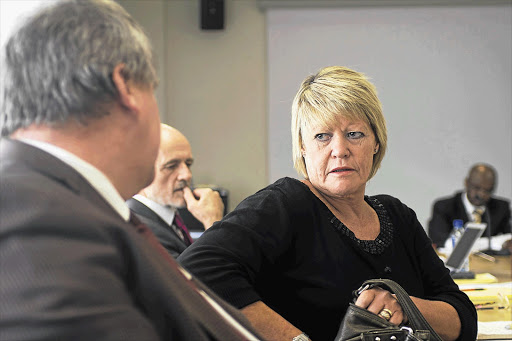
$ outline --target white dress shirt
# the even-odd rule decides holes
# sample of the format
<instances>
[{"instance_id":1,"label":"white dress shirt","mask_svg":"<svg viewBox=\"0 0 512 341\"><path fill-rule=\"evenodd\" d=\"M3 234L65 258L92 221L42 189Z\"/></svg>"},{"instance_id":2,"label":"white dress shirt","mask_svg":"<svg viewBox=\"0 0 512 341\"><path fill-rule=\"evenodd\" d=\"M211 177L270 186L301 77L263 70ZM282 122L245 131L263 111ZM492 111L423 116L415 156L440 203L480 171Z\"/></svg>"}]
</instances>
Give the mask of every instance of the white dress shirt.
<instances>
[{"instance_id":1,"label":"white dress shirt","mask_svg":"<svg viewBox=\"0 0 512 341\"><path fill-rule=\"evenodd\" d=\"M164 206L158 203L139 194L135 194L132 198L140 202L149 208L170 226L178 235L183 241L185 238L182 231L174 224L174 218L176 214L176 209L170 206Z\"/></svg>"},{"instance_id":2,"label":"white dress shirt","mask_svg":"<svg viewBox=\"0 0 512 341\"><path fill-rule=\"evenodd\" d=\"M473 212L477 209L478 209L482 212L482 216L486 209L485 205L483 206L475 206L471 203L467 197L467 192L464 192L460 195L462 195L462 201L464 205L467 214L470 221L474 221L474 219Z\"/></svg>"}]
</instances>

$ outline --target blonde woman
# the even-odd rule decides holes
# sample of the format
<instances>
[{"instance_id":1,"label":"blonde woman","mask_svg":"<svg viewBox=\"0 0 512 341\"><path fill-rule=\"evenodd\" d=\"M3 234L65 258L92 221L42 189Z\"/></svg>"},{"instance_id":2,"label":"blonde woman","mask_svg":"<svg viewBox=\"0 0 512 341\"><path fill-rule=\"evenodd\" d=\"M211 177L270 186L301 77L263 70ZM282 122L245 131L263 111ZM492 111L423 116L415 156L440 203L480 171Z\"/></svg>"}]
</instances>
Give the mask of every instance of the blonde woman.
<instances>
[{"instance_id":1,"label":"blonde woman","mask_svg":"<svg viewBox=\"0 0 512 341\"><path fill-rule=\"evenodd\" d=\"M246 199L230 214L211 228L179 258L183 265L229 302L242 310L257 329L269 340L333 340L355 290L368 278L390 278L403 286L434 329L446 340L476 340L476 311L467 296L460 291L434 250L414 212L399 200L387 195L365 196L366 183L376 174L386 151L387 143L386 124L375 88L363 74L344 67L327 67L304 80L293 102L292 115L293 156L295 168L303 179L283 178ZM362 293L356 304L398 325L408 321L395 298L387 291L376 288Z\"/></svg>"}]
</instances>

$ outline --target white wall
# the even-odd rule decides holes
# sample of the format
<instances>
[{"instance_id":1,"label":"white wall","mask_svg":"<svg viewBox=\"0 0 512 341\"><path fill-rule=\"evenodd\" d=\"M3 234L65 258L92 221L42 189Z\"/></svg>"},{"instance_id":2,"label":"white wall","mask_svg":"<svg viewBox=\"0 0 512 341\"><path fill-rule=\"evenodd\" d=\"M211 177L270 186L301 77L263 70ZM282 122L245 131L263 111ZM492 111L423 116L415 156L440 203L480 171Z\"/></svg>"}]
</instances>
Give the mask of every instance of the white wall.
<instances>
[{"instance_id":1,"label":"white wall","mask_svg":"<svg viewBox=\"0 0 512 341\"><path fill-rule=\"evenodd\" d=\"M415 210L421 223L425 224L429 218L432 201L437 197L448 195L461 188L468 169L475 161L489 162L497 168L499 179L497 194L512 198L512 150L512 7L508 5L475 7L409 7L325 8L321 9L301 8L276 8L268 11L268 47L269 155L270 179L274 180L283 176L296 176L291 160L290 113L291 102L302 80L322 67L330 65L345 65L365 73L371 77L379 92L388 126L389 148L380 171L366 189L369 194L384 193L396 196Z\"/></svg>"},{"instance_id":2,"label":"white wall","mask_svg":"<svg viewBox=\"0 0 512 341\"><path fill-rule=\"evenodd\" d=\"M193 167L194 180L196 184L216 184L230 191L230 210L246 197L267 184L266 139L265 60L266 56L265 15L259 9L255 0L225 0L225 29L220 31L203 31L199 29L199 0L117 0L141 24L152 41L156 56L160 83L156 93L162 121L180 129L190 140L196 161ZM0 0L1 30L2 44L14 26L20 22L22 17L33 12L40 5L50 3L55 0Z\"/></svg>"},{"instance_id":3,"label":"white wall","mask_svg":"<svg viewBox=\"0 0 512 341\"><path fill-rule=\"evenodd\" d=\"M22 1L16 0L0 0L0 47L5 44L12 33L23 20L44 5L50 4L56 0L26 0Z\"/></svg>"},{"instance_id":4,"label":"white wall","mask_svg":"<svg viewBox=\"0 0 512 341\"><path fill-rule=\"evenodd\" d=\"M257 0L226 0L226 29L221 31L200 31L199 26L199 0L118 0L144 26L154 45L161 82L157 92L162 120L182 130L190 139L196 160L193 170L196 183L215 183L230 190L231 209L241 200L282 175L297 176L292 168L289 117L291 101L302 79L322 66L333 64L345 64L367 73L378 86L389 128L390 148L381 170L369 186L369 193L383 192L397 196L416 210L422 223L427 221L432 200L460 188L468 167L473 161L486 161L496 166L500 175L497 194L512 198L512 178L511 31L511 7L422 7L298 9L279 10L268 16L268 22L273 28L266 29L268 14L259 9ZM6 22L15 22L13 13L5 6L12 2L24 7L31 3L48 3L43 0L28 1L0 0L1 34L3 40ZM409 17L408 8L420 12L419 16ZM276 68L276 61L284 64Z\"/></svg>"},{"instance_id":5,"label":"white wall","mask_svg":"<svg viewBox=\"0 0 512 341\"><path fill-rule=\"evenodd\" d=\"M259 9L255 0L225 0L225 29L218 31L201 31L199 23L199 0L118 0L145 27L155 46L159 62L162 85L157 93L162 121L176 127L185 134L191 143L195 159L192 170L195 184L210 183L219 185L230 191L230 209L234 208L241 200L267 185L266 128L266 56L265 15Z\"/></svg>"},{"instance_id":6,"label":"white wall","mask_svg":"<svg viewBox=\"0 0 512 341\"><path fill-rule=\"evenodd\" d=\"M369 184L368 193L387 193L398 197L415 209L421 223L426 224L433 200L461 188L468 168L475 161L493 163L500 175L497 194L511 199L512 150L511 58L511 6L451 7L447 6L335 8L273 8L271 12L260 11L255 0L226 0L226 29L221 31L200 31L199 26L199 1L180 0L166 1L123 1L127 8L165 47L159 54L165 69L165 90L160 97L163 121L179 128L190 138L197 162L193 170L196 183L216 183L231 190L231 209L242 199L281 176L297 176L292 167L289 119L291 101L302 79L325 65L343 64L367 73L378 87L389 128L389 151L378 174Z\"/></svg>"},{"instance_id":7,"label":"white wall","mask_svg":"<svg viewBox=\"0 0 512 341\"><path fill-rule=\"evenodd\" d=\"M165 76L167 65L165 37L166 18L166 12L167 8L165 2L160 0L120 0L119 3L137 20L144 30L151 42L155 58L155 64L159 79L159 84L155 92L160 112L161 121L166 122L166 100L167 80Z\"/></svg>"}]
</instances>

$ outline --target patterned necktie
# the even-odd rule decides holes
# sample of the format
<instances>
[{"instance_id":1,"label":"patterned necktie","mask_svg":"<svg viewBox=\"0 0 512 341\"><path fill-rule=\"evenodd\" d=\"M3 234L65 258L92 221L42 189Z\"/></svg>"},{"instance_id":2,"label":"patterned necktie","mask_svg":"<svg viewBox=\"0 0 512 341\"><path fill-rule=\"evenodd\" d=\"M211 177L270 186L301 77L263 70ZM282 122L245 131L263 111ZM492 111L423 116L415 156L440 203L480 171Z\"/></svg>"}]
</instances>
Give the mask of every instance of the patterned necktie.
<instances>
[{"instance_id":1,"label":"patterned necktie","mask_svg":"<svg viewBox=\"0 0 512 341\"><path fill-rule=\"evenodd\" d=\"M478 208L473 211L473 221L476 223L481 223L482 221L482 216L484 212L482 209Z\"/></svg>"},{"instance_id":2,"label":"patterned necktie","mask_svg":"<svg viewBox=\"0 0 512 341\"><path fill-rule=\"evenodd\" d=\"M180 216L176 210L174 221L175 224L182 233L184 238L184 241L187 245L188 246L192 244L193 240L183 220Z\"/></svg>"},{"instance_id":3,"label":"patterned necktie","mask_svg":"<svg viewBox=\"0 0 512 341\"><path fill-rule=\"evenodd\" d=\"M230 336L219 338L221 340L227 339L240 340L259 340L257 337L244 327L206 293L195 283L195 279L184 269L182 268L160 243L151 230L144 224L139 219L133 212L130 212L130 223L136 228L137 232L145 238L159 253L167 262L172 272L180 279L179 283L175 283L175 285L187 285L190 291L187 295L189 302L195 305L197 313L199 318L207 316L210 322L204 320L198 322L216 326L214 332Z\"/></svg>"}]
</instances>

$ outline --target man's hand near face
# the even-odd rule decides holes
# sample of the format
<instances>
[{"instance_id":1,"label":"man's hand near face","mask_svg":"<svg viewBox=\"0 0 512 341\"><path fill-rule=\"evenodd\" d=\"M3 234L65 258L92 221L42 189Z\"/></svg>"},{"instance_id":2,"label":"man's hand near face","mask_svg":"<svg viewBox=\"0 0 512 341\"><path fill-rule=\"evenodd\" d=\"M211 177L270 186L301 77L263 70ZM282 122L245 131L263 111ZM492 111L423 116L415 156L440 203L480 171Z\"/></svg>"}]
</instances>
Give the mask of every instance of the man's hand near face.
<instances>
[{"instance_id":1,"label":"man's hand near face","mask_svg":"<svg viewBox=\"0 0 512 341\"><path fill-rule=\"evenodd\" d=\"M184 193L184 198L187 204L187 208L193 216L200 221L207 230L214 222L222 219L224 209L224 205L218 192L208 188L199 188L192 191L188 186L183 189Z\"/></svg>"}]
</instances>

